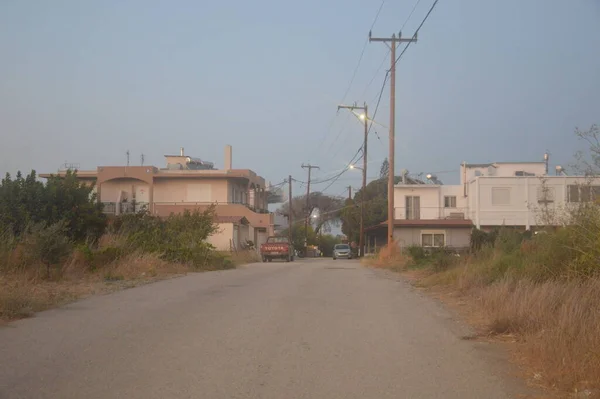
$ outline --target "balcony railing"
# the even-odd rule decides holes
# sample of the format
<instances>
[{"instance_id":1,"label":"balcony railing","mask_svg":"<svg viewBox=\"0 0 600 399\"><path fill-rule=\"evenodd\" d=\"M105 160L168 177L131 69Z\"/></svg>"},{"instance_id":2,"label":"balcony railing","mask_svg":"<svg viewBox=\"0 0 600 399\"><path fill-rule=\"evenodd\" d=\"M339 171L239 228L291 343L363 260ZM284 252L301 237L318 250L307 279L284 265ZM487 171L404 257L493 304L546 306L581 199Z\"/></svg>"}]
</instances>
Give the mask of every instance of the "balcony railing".
<instances>
[{"instance_id":1,"label":"balcony railing","mask_svg":"<svg viewBox=\"0 0 600 399\"><path fill-rule=\"evenodd\" d=\"M103 212L106 214L111 215L128 214L137 213L142 211L148 209L148 202L123 202L119 203L113 202L103 202Z\"/></svg>"},{"instance_id":2,"label":"balcony railing","mask_svg":"<svg viewBox=\"0 0 600 399\"><path fill-rule=\"evenodd\" d=\"M435 207L424 207L422 206L417 209L413 209L404 207L395 207L395 218L401 220L419 220L424 219L428 220L439 219L469 219L468 207L455 208Z\"/></svg>"},{"instance_id":3,"label":"balcony railing","mask_svg":"<svg viewBox=\"0 0 600 399\"><path fill-rule=\"evenodd\" d=\"M204 206L217 205L221 206L226 205L239 205L243 206L256 213L265 214L271 213L268 209L260 209L243 202L222 202L217 201L213 202L154 202L155 205L165 205L188 206Z\"/></svg>"}]
</instances>

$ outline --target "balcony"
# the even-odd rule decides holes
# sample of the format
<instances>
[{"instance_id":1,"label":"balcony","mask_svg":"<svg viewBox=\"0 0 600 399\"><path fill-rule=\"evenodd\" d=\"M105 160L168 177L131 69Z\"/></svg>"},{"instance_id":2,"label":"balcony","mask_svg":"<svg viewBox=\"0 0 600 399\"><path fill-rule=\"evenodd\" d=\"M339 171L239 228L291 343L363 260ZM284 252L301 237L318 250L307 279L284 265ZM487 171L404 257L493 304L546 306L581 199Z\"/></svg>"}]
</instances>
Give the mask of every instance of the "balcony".
<instances>
[{"instance_id":1,"label":"balcony","mask_svg":"<svg viewBox=\"0 0 600 399\"><path fill-rule=\"evenodd\" d=\"M422 207L422 206L417 209L413 208L399 207L395 207L395 219L400 220L443 220L441 219L460 220L469 219L468 207L455 208L435 207Z\"/></svg>"},{"instance_id":2,"label":"balcony","mask_svg":"<svg viewBox=\"0 0 600 399\"><path fill-rule=\"evenodd\" d=\"M119 203L113 202L103 202L103 212L108 215L113 215L130 214L137 213L144 210L147 210L149 204L146 202L123 202Z\"/></svg>"},{"instance_id":3,"label":"balcony","mask_svg":"<svg viewBox=\"0 0 600 399\"><path fill-rule=\"evenodd\" d=\"M162 216L167 216L173 213L179 213L188 210L192 211L197 210L202 211L213 205L216 206L216 213L221 216L233 216L246 217L252 226L268 228L272 227L272 215L267 209L256 209L244 203L222 202L155 202L153 208L154 215Z\"/></svg>"}]
</instances>

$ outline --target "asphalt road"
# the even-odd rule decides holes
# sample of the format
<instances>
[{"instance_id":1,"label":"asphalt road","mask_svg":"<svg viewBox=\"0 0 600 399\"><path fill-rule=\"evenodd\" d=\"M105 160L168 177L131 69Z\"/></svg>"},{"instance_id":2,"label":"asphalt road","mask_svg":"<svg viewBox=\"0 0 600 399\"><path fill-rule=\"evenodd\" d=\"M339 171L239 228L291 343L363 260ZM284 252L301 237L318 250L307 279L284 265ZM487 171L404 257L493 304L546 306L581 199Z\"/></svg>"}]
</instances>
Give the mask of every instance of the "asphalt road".
<instances>
[{"instance_id":1,"label":"asphalt road","mask_svg":"<svg viewBox=\"0 0 600 399\"><path fill-rule=\"evenodd\" d=\"M0 327L0 398L62 399L153 398L235 398L294 399L477 398L496 399L513 397L519 388L489 345L461 339L468 331L437 303L425 297L390 274L361 267L357 261L333 261L329 259L252 265L237 270L196 274L80 301L66 307L41 313L32 318Z\"/></svg>"}]
</instances>

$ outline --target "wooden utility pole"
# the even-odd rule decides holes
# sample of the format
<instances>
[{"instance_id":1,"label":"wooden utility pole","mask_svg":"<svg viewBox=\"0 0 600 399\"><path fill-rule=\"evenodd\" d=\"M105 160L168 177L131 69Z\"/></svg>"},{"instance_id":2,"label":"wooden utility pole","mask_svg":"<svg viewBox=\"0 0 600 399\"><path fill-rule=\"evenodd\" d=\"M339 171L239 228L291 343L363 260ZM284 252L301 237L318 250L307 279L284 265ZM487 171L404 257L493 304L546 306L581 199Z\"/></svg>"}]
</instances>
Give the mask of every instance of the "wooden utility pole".
<instances>
[{"instance_id":1,"label":"wooden utility pole","mask_svg":"<svg viewBox=\"0 0 600 399\"><path fill-rule=\"evenodd\" d=\"M306 200L306 213L307 213L305 221L305 248L307 248L308 240L308 228L310 216L310 193L311 173L312 169L320 169L320 167L309 164L307 165L303 164L300 166L304 169L308 169L307 191Z\"/></svg>"},{"instance_id":2,"label":"wooden utility pole","mask_svg":"<svg viewBox=\"0 0 600 399\"><path fill-rule=\"evenodd\" d=\"M288 237L289 245L292 245L293 239L293 235L292 230L293 224L292 203L293 205L292 188L292 177L293 176L289 175L288 180L289 189L288 210Z\"/></svg>"},{"instance_id":3,"label":"wooden utility pole","mask_svg":"<svg viewBox=\"0 0 600 399\"><path fill-rule=\"evenodd\" d=\"M369 31L369 42L384 42L391 50L390 86L390 116L389 139L389 165L388 188L388 246L392 246L394 242L393 234L394 226L394 195L395 165L395 80L396 58L396 50L398 43L408 43L417 41L417 37L416 33L412 38L402 38L401 31L397 38L394 33L391 38L373 38Z\"/></svg>"},{"instance_id":4,"label":"wooden utility pole","mask_svg":"<svg viewBox=\"0 0 600 399\"><path fill-rule=\"evenodd\" d=\"M348 199L351 200L352 198L352 186L348 186L347 189L348 187Z\"/></svg>"},{"instance_id":5,"label":"wooden utility pole","mask_svg":"<svg viewBox=\"0 0 600 399\"><path fill-rule=\"evenodd\" d=\"M357 106L355 102L353 106L339 105L338 109L349 109L353 112L356 109L362 110L364 113L359 115L359 119L363 121L364 127L363 155L362 182L362 191L360 209L361 211L360 216L359 251L359 256L363 256L364 254L364 198L366 190L367 170L367 156L368 134L368 108L366 103L362 106Z\"/></svg>"}]
</instances>

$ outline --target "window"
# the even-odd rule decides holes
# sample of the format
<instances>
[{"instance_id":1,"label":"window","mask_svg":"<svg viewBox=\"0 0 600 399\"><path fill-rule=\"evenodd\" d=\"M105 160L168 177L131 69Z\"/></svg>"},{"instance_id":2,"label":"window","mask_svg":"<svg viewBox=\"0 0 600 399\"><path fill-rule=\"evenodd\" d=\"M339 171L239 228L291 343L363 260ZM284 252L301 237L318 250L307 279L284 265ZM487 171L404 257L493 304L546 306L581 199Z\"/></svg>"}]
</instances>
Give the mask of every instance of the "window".
<instances>
[{"instance_id":1,"label":"window","mask_svg":"<svg viewBox=\"0 0 600 399\"><path fill-rule=\"evenodd\" d=\"M444 207L447 208L456 208L456 196L445 196L444 199Z\"/></svg>"},{"instance_id":2,"label":"window","mask_svg":"<svg viewBox=\"0 0 600 399\"><path fill-rule=\"evenodd\" d=\"M492 205L510 205L510 188L508 187L493 187L492 190Z\"/></svg>"},{"instance_id":3,"label":"window","mask_svg":"<svg viewBox=\"0 0 600 399\"><path fill-rule=\"evenodd\" d=\"M349 250L350 248L351 247L347 244L338 244L334 246L335 251L336 250Z\"/></svg>"},{"instance_id":4,"label":"window","mask_svg":"<svg viewBox=\"0 0 600 399\"><path fill-rule=\"evenodd\" d=\"M420 196L405 196L405 205L406 211L405 218L408 220L415 220L420 219Z\"/></svg>"},{"instance_id":5,"label":"window","mask_svg":"<svg viewBox=\"0 0 600 399\"><path fill-rule=\"evenodd\" d=\"M423 233L421 236L421 243L423 247L444 247L445 245L445 234L443 233Z\"/></svg>"},{"instance_id":6,"label":"window","mask_svg":"<svg viewBox=\"0 0 600 399\"><path fill-rule=\"evenodd\" d=\"M537 197L538 203L546 204L549 203L553 203L555 198L555 187L539 186L537 189Z\"/></svg>"},{"instance_id":7,"label":"window","mask_svg":"<svg viewBox=\"0 0 600 399\"><path fill-rule=\"evenodd\" d=\"M568 202L588 202L593 201L600 198L600 186L592 186L572 185L568 185Z\"/></svg>"}]
</instances>

